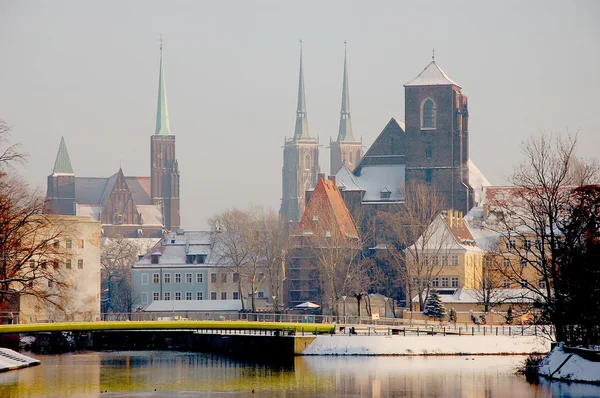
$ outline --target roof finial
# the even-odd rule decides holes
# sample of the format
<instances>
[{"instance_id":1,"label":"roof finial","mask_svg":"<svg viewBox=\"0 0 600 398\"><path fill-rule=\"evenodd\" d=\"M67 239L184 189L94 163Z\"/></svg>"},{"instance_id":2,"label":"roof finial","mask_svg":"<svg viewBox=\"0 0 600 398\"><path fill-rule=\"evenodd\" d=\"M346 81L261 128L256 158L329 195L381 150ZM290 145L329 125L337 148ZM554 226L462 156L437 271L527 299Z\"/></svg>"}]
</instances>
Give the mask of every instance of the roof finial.
<instances>
[{"instance_id":1,"label":"roof finial","mask_svg":"<svg viewBox=\"0 0 600 398\"><path fill-rule=\"evenodd\" d=\"M164 42L162 34L160 34L159 43L160 41L160 50L162 54L163 46L163 40Z\"/></svg>"},{"instance_id":2,"label":"roof finial","mask_svg":"<svg viewBox=\"0 0 600 398\"><path fill-rule=\"evenodd\" d=\"M435 61L435 49L432 49L432 61Z\"/></svg>"}]
</instances>

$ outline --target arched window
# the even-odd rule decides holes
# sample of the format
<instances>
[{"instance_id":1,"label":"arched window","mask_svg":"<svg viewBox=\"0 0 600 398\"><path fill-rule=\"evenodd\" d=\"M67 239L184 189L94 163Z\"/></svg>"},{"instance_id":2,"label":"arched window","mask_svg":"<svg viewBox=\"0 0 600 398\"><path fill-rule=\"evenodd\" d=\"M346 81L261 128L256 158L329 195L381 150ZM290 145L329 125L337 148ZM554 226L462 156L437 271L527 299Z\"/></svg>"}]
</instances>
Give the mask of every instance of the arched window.
<instances>
[{"instance_id":1,"label":"arched window","mask_svg":"<svg viewBox=\"0 0 600 398\"><path fill-rule=\"evenodd\" d=\"M311 158L310 154L307 153L305 156L305 169L311 169Z\"/></svg>"},{"instance_id":2,"label":"arched window","mask_svg":"<svg viewBox=\"0 0 600 398\"><path fill-rule=\"evenodd\" d=\"M353 153L351 151L348 153L349 159L348 157L349 164L352 164L353 162Z\"/></svg>"},{"instance_id":3,"label":"arched window","mask_svg":"<svg viewBox=\"0 0 600 398\"><path fill-rule=\"evenodd\" d=\"M427 98L422 102L421 109L421 129L436 129L436 109L435 102L431 98Z\"/></svg>"}]
</instances>

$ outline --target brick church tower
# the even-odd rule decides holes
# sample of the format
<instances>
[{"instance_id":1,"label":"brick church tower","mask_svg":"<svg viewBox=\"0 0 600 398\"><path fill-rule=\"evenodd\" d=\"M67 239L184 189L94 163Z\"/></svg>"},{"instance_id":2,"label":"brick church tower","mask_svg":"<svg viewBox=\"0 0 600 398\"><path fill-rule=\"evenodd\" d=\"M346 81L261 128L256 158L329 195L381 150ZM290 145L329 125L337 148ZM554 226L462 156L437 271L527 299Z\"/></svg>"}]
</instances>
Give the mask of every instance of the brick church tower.
<instances>
[{"instance_id":1,"label":"brick church tower","mask_svg":"<svg viewBox=\"0 0 600 398\"><path fill-rule=\"evenodd\" d=\"M180 228L180 175L177 161L175 157L175 135L171 135L167 103L167 99L163 66L162 51L162 44L161 46L158 98L156 128L155 134L151 136L151 197L153 204L163 206L164 227L170 231L176 230Z\"/></svg>"},{"instance_id":2,"label":"brick church tower","mask_svg":"<svg viewBox=\"0 0 600 398\"><path fill-rule=\"evenodd\" d=\"M337 140L330 142L330 174L335 175L341 169L344 164L352 171L356 168L363 156L362 141L355 140L352 129L350 106L347 65L346 49L345 51L344 58L343 87L342 90L342 99L339 130Z\"/></svg>"},{"instance_id":3,"label":"brick church tower","mask_svg":"<svg viewBox=\"0 0 600 398\"><path fill-rule=\"evenodd\" d=\"M60 143L52 174L47 177L47 191L45 208L45 212L53 214L76 215L75 175L72 167L65 142L64 137L61 137Z\"/></svg>"},{"instance_id":4,"label":"brick church tower","mask_svg":"<svg viewBox=\"0 0 600 398\"><path fill-rule=\"evenodd\" d=\"M305 206L305 191L316 186L319 170L319 143L318 138L311 138L308 129L303 73L302 54L302 46L300 53L300 65L298 95L298 102L296 114L296 124L293 138L285 140L283 156L282 183L282 201L280 214L284 223L298 223L303 213Z\"/></svg>"},{"instance_id":5,"label":"brick church tower","mask_svg":"<svg viewBox=\"0 0 600 398\"><path fill-rule=\"evenodd\" d=\"M413 80L405 84L406 150L406 181L416 180L435 185L447 199L446 207L467 212L473 205L473 189L469 182L468 160L469 156L468 123L468 106L467 97L461 93L462 88L447 75L432 58L432 62Z\"/></svg>"}]
</instances>

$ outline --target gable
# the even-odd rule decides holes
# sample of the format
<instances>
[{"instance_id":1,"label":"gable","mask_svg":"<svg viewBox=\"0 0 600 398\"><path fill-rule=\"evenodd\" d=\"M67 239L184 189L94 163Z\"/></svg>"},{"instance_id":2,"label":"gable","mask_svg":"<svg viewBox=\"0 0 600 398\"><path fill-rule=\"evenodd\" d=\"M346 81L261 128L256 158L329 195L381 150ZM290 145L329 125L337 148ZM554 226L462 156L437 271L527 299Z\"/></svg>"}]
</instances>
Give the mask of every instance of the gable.
<instances>
[{"instance_id":1,"label":"gable","mask_svg":"<svg viewBox=\"0 0 600 398\"><path fill-rule=\"evenodd\" d=\"M405 133L404 129L396 119L392 118L365 154L360 163L355 170L353 174L360 176L362 167L370 165L380 165L405 164Z\"/></svg>"},{"instance_id":2,"label":"gable","mask_svg":"<svg viewBox=\"0 0 600 398\"><path fill-rule=\"evenodd\" d=\"M108 183L102 198L102 202L105 206L100 217L103 224L141 224L141 218L126 180L121 169L115 175L111 176Z\"/></svg>"}]
</instances>

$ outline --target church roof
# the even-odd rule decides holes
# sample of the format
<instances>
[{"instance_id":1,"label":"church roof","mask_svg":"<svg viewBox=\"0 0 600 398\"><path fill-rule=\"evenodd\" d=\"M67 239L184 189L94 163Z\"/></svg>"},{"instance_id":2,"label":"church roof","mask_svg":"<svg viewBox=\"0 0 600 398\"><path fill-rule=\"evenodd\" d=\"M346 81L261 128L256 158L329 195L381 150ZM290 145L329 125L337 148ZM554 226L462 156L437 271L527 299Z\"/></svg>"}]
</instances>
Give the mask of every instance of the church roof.
<instances>
[{"instance_id":1,"label":"church roof","mask_svg":"<svg viewBox=\"0 0 600 398\"><path fill-rule=\"evenodd\" d=\"M323 235L326 237L337 234L343 239L359 237L356 227L339 191L332 181L320 178L296 230L294 235L302 235L306 234L315 235Z\"/></svg>"},{"instance_id":2,"label":"church roof","mask_svg":"<svg viewBox=\"0 0 600 398\"><path fill-rule=\"evenodd\" d=\"M340 169L336 174L336 184L340 187L345 191L365 191L360 185L358 179L347 166L345 162Z\"/></svg>"},{"instance_id":3,"label":"church roof","mask_svg":"<svg viewBox=\"0 0 600 398\"><path fill-rule=\"evenodd\" d=\"M162 49L162 43L161 46L161 52L160 61L159 78L158 97L157 112L156 129L155 134L166 135L170 135L170 125L168 111L166 90L164 72L163 66Z\"/></svg>"},{"instance_id":4,"label":"church roof","mask_svg":"<svg viewBox=\"0 0 600 398\"><path fill-rule=\"evenodd\" d=\"M404 85L404 87L417 86L437 86L452 85L460 88L462 87L452 80L441 68L437 63L433 60L418 76L409 82Z\"/></svg>"},{"instance_id":5,"label":"church roof","mask_svg":"<svg viewBox=\"0 0 600 398\"><path fill-rule=\"evenodd\" d=\"M65 142L64 137L61 137L59 148L55 162L53 170L53 174L74 174L70 160Z\"/></svg>"}]
</instances>

